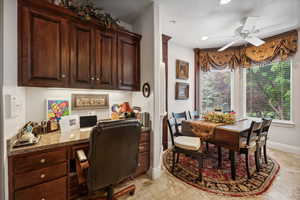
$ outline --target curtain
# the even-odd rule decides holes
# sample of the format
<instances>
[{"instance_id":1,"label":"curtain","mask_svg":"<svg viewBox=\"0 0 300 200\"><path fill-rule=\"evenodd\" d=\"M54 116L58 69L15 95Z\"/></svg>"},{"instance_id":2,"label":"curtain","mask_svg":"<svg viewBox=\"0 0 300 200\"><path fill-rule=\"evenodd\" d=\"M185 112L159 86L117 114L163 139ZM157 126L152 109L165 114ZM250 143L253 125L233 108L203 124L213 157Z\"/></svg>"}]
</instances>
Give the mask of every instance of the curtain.
<instances>
[{"instance_id":1,"label":"curtain","mask_svg":"<svg viewBox=\"0 0 300 200\"><path fill-rule=\"evenodd\" d=\"M257 47L249 44L245 46L232 47L225 50L221 52L218 52L217 49L195 49L195 55L197 62L197 66L203 71L209 71L212 69L221 69L228 68L232 69L250 67L254 64L259 65L265 64L271 62L276 59L285 60L289 57L293 55L297 52L298 32L295 30L265 39L266 43L262 45Z\"/></svg>"}]
</instances>

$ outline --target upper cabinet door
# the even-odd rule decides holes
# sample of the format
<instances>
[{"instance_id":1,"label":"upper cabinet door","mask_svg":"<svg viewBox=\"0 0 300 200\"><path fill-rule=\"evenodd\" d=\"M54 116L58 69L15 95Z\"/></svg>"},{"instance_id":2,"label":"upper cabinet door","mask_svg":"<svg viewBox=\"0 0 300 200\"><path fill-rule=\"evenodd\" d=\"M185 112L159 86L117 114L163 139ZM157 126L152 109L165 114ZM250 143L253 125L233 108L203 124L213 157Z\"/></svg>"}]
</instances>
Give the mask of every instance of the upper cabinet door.
<instances>
[{"instance_id":1,"label":"upper cabinet door","mask_svg":"<svg viewBox=\"0 0 300 200\"><path fill-rule=\"evenodd\" d=\"M97 29L96 34L96 86L97 88L108 89L112 89L116 88L116 80L117 76L116 69L116 59L117 61L116 52L116 44L117 46L116 37L116 33L114 32L103 32Z\"/></svg>"},{"instance_id":2,"label":"upper cabinet door","mask_svg":"<svg viewBox=\"0 0 300 200\"><path fill-rule=\"evenodd\" d=\"M119 89L130 90L140 90L140 38L125 34L119 33L118 38L118 87Z\"/></svg>"},{"instance_id":3,"label":"upper cabinet door","mask_svg":"<svg viewBox=\"0 0 300 200\"><path fill-rule=\"evenodd\" d=\"M71 87L76 88L92 88L95 81L94 70L95 63L94 60L95 56L94 55L94 36L93 29L91 26L78 23L71 23L71 28L70 41L71 49L70 53L71 57L71 68L70 66L71 74Z\"/></svg>"},{"instance_id":4,"label":"upper cabinet door","mask_svg":"<svg viewBox=\"0 0 300 200\"><path fill-rule=\"evenodd\" d=\"M19 35L19 54L20 58L19 63L19 85L24 86L55 87L65 87L68 83L68 62L69 58L68 51L68 25L66 20L51 13L49 13L45 10L41 11L30 8L24 7L19 11L23 13L20 18Z\"/></svg>"}]
</instances>

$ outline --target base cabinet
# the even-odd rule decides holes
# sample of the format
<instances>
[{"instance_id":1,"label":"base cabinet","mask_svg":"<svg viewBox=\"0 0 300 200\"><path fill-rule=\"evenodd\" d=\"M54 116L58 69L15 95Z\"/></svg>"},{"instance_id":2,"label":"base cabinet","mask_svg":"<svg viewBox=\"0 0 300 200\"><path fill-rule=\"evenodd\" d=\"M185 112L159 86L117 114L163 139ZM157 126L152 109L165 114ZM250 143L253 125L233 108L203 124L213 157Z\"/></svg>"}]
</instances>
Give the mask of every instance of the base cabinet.
<instances>
[{"instance_id":1,"label":"base cabinet","mask_svg":"<svg viewBox=\"0 0 300 200\"><path fill-rule=\"evenodd\" d=\"M88 155L89 147L89 143L85 142L79 144L57 148L51 148L47 150L21 154L8 157L9 165L9 200L62 200L77 199L87 194L87 188L78 184L75 161L76 151L80 149L85 151L86 155ZM145 173L149 170L150 156L150 131L145 131L141 133L141 137L139 145L139 160L137 169L133 177L137 177Z\"/></svg>"}]
</instances>

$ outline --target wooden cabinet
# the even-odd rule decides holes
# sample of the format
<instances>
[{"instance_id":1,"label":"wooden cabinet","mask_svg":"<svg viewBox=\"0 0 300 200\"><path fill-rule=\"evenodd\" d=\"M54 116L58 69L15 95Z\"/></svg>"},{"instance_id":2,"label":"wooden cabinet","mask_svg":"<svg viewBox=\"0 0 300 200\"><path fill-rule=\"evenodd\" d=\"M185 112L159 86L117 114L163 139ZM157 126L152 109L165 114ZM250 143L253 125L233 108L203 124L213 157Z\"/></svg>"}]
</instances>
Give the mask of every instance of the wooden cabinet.
<instances>
[{"instance_id":1,"label":"wooden cabinet","mask_svg":"<svg viewBox=\"0 0 300 200\"><path fill-rule=\"evenodd\" d=\"M69 144L64 143L55 148L50 146L44 150L38 150L42 146L37 147L37 150L33 152L26 152L15 155L8 156L9 200L28 200L38 200L45 199L54 200L77 199L78 197L86 195L88 189L80 186L77 178L75 158L77 150L84 150L87 156L89 149L89 142L86 140L81 141L73 141ZM136 177L146 173L149 169L150 165L150 130L143 130L139 142L139 153L138 166L133 177Z\"/></svg>"},{"instance_id":2,"label":"wooden cabinet","mask_svg":"<svg viewBox=\"0 0 300 200\"><path fill-rule=\"evenodd\" d=\"M118 38L118 87L119 89L132 90L140 90L140 58L139 53L140 55L140 37L136 37L119 33Z\"/></svg>"},{"instance_id":3,"label":"wooden cabinet","mask_svg":"<svg viewBox=\"0 0 300 200\"><path fill-rule=\"evenodd\" d=\"M45 10L34 9L32 8L24 7L20 9L21 14L20 21L21 26L19 32L21 39L19 45L20 45L19 76L19 84L28 86L53 87L64 87L67 85L68 71L68 35L68 26L67 21L63 18L55 15Z\"/></svg>"},{"instance_id":4,"label":"wooden cabinet","mask_svg":"<svg viewBox=\"0 0 300 200\"><path fill-rule=\"evenodd\" d=\"M98 30L96 32L96 70L95 68L96 74L96 88L111 89L117 88L116 87L116 81L117 77L116 68L116 58L117 54L116 49L116 33L114 32L105 32Z\"/></svg>"},{"instance_id":5,"label":"wooden cabinet","mask_svg":"<svg viewBox=\"0 0 300 200\"><path fill-rule=\"evenodd\" d=\"M86 21L82 21L75 13L61 7L39 2L38 0L19 0L19 47L19 61L18 82L19 86L48 87L55 87L111 89L132 90L140 90L140 42L141 36L124 30L116 30L104 31L102 26L96 20Z\"/></svg>"},{"instance_id":6,"label":"wooden cabinet","mask_svg":"<svg viewBox=\"0 0 300 200\"><path fill-rule=\"evenodd\" d=\"M95 66L95 61L94 50L95 52L94 43L94 35L92 26L86 25L79 23L74 22L69 26L71 27L70 42L71 50L70 48L71 74L70 79L71 87L76 88L92 88L95 80L94 72Z\"/></svg>"}]
</instances>

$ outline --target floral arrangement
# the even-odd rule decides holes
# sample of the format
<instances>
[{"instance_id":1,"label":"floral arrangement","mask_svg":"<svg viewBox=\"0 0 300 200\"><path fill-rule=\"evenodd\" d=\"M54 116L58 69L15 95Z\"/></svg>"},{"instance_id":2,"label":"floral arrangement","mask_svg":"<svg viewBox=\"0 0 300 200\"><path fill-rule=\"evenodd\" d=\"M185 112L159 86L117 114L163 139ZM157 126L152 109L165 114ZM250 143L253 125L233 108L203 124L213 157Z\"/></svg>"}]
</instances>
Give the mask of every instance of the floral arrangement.
<instances>
[{"instance_id":1,"label":"floral arrangement","mask_svg":"<svg viewBox=\"0 0 300 200\"><path fill-rule=\"evenodd\" d=\"M217 112L209 112L203 115L203 119L206 121L217 123L233 124L234 123L236 119L235 117L236 113L234 112L227 113Z\"/></svg>"}]
</instances>

